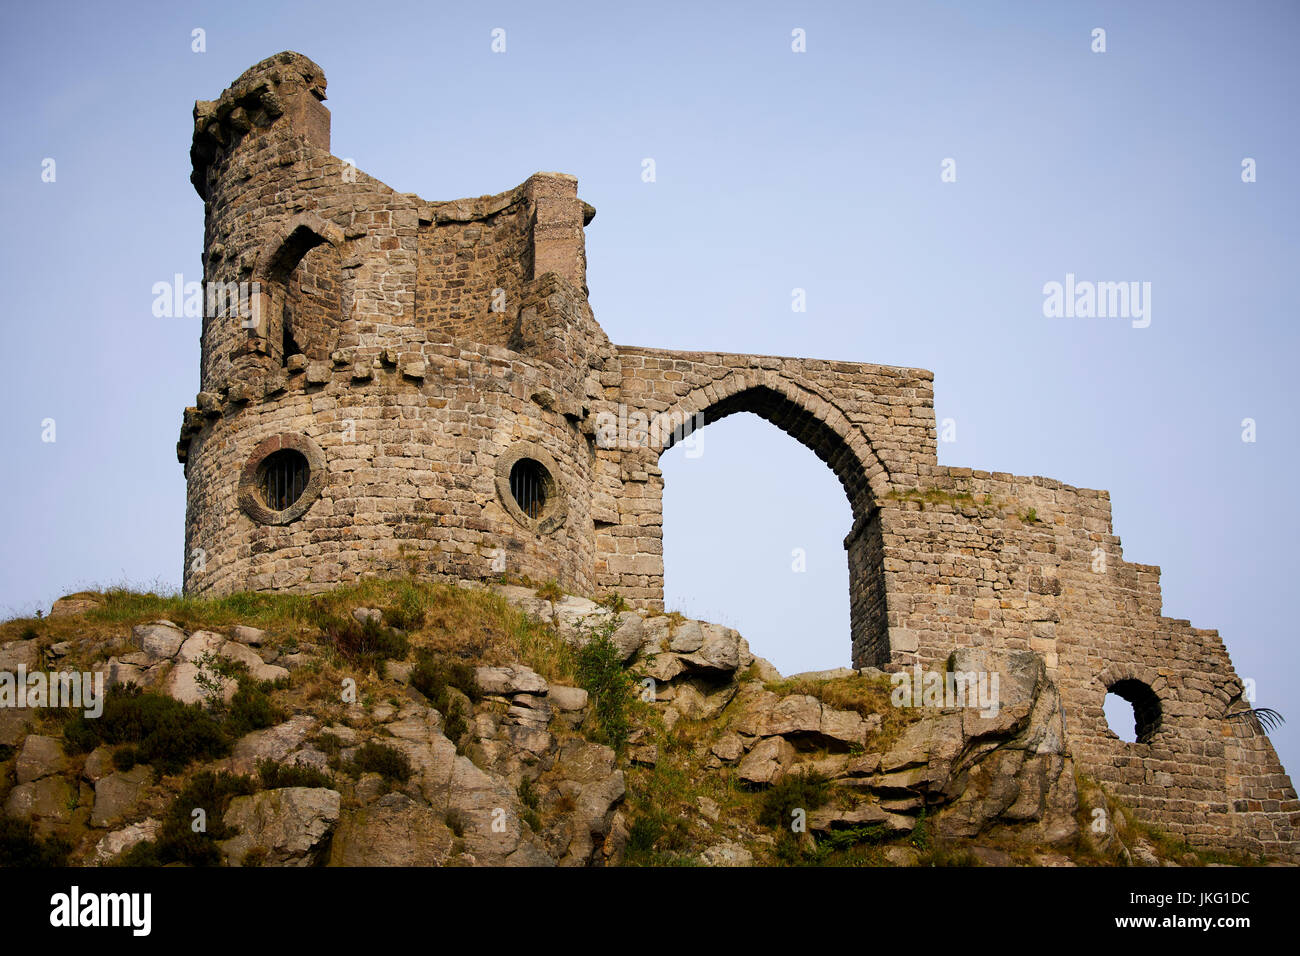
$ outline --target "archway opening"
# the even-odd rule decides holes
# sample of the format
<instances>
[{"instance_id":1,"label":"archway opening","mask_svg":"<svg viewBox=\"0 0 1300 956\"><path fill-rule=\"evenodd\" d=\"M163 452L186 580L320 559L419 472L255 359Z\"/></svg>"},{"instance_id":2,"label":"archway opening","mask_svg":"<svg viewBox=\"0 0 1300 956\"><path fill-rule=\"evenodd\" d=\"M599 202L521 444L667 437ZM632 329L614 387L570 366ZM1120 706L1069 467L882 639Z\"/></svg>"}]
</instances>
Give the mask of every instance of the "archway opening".
<instances>
[{"instance_id":1,"label":"archway opening","mask_svg":"<svg viewBox=\"0 0 1300 956\"><path fill-rule=\"evenodd\" d=\"M266 348L281 365L286 365L291 357L302 354L308 360L328 359L342 314L341 262L338 249L322 236L307 226L298 226L284 240L266 265L264 278L269 308Z\"/></svg>"},{"instance_id":2,"label":"archway opening","mask_svg":"<svg viewBox=\"0 0 1300 956\"><path fill-rule=\"evenodd\" d=\"M745 411L715 422L676 443L658 459L664 478L664 530L665 608L738 629L756 655L766 659L784 674L850 666L852 653L848 557L843 542L853 523L853 512L840 479L807 447L757 414Z\"/></svg>"},{"instance_id":3,"label":"archway opening","mask_svg":"<svg viewBox=\"0 0 1300 956\"><path fill-rule=\"evenodd\" d=\"M1159 700L1151 687L1139 680L1128 678L1116 682L1108 687L1103 706L1104 714L1109 730L1122 740L1129 743L1148 743L1160 729L1162 712Z\"/></svg>"}]
</instances>

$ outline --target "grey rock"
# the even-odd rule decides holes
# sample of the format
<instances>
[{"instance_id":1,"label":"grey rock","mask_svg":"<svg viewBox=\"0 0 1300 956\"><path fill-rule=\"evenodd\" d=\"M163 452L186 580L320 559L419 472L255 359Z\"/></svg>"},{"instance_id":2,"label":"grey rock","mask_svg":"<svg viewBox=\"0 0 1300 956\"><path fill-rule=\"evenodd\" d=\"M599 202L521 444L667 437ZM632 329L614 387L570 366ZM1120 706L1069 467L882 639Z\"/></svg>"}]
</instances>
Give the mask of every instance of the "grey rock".
<instances>
[{"instance_id":1,"label":"grey rock","mask_svg":"<svg viewBox=\"0 0 1300 956\"><path fill-rule=\"evenodd\" d=\"M726 842L709 847L701 853L699 858L702 865L710 867L747 867L753 865L753 854L742 845L732 842Z\"/></svg>"},{"instance_id":2,"label":"grey rock","mask_svg":"<svg viewBox=\"0 0 1300 956\"><path fill-rule=\"evenodd\" d=\"M676 653L692 653L699 650L703 646L705 639L704 629L699 621L687 620L678 626L671 636L669 642L669 650Z\"/></svg>"},{"instance_id":3,"label":"grey rock","mask_svg":"<svg viewBox=\"0 0 1300 956\"><path fill-rule=\"evenodd\" d=\"M187 638L183 630L168 623L156 622L151 624L137 625L131 630L134 643L153 660L174 658Z\"/></svg>"},{"instance_id":4,"label":"grey rock","mask_svg":"<svg viewBox=\"0 0 1300 956\"><path fill-rule=\"evenodd\" d=\"M217 652L220 657L245 664L251 677L258 681L274 681L288 677L289 671L283 667L265 663L261 657L248 646L232 641L226 641Z\"/></svg>"},{"instance_id":5,"label":"grey rock","mask_svg":"<svg viewBox=\"0 0 1300 956\"><path fill-rule=\"evenodd\" d=\"M455 836L440 814L428 807L421 806L403 794L391 793L375 801L372 805L352 813L339 824L333 836L329 859L330 866L442 866L448 859Z\"/></svg>"},{"instance_id":6,"label":"grey rock","mask_svg":"<svg viewBox=\"0 0 1300 956\"><path fill-rule=\"evenodd\" d=\"M83 767L82 777L93 784L114 771L112 760L112 751L110 747L101 745L95 749L88 755Z\"/></svg>"},{"instance_id":7,"label":"grey rock","mask_svg":"<svg viewBox=\"0 0 1300 956\"><path fill-rule=\"evenodd\" d=\"M484 693L509 695L522 693L531 694L547 694L548 685L545 679L529 668L522 665L510 665L503 667L480 667L476 669L477 682Z\"/></svg>"},{"instance_id":8,"label":"grey rock","mask_svg":"<svg viewBox=\"0 0 1300 956\"><path fill-rule=\"evenodd\" d=\"M64 771L69 764L58 739L46 736L30 735L26 740L17 758L15 767L18 783L23 784Z\"/></svg>"},{"instance_id":9,"label":"grey rock","mask_svg":"<svg viewBox=\"0 0 1300 956\"><path fill-rule=\"evenodd\" d=\"M194 632L186 639L175 655L179 661L193 662L206 655L211 654L216 655L227 641L223 636L214 632L201 630Z\"/></svg>"},{"instance_id":10,"label":"grey rock","mask_svg":"<svg viewBox=\"0 0 1300 956\"><path fill-rule=\"evenodd\" d=\"M283 723L247 734L235 743L228 764L229 771L238 774L256 774L258 761L267 760L282 764L292 753L303 747L306 742L316 731L319 722L311 715L297 715Z\"/></svg>"},{"instance_id":11,"label":"grey rock","mask_svg":"<svg viewBox=\"0 0 1300 956\"><path fill-rule=\"evenodd\" d=\"M0 707L0 745L11 747L17 746L27 734L30 723L38 715L38 711L28 708L16 708Z\"/></svg>"},{"instance_id":12,"label":"grey rock","mask_svg":"<svg viewBox=\"0 0 1300 956\"><path fill-rule=\"evenodd\" d=\"M151 775L150 767L138 764L129 771L113 773L103 777L96 783L94 803L90 823L97 827L107 827L120 821L134 809L141 796L143 788Z\"/></svg>"},{"instance_id":13,"label":"grey rock","mask_svg":"<svg viewBox=\"0 0 1300 956\"><path fill-rule=\"evenodd\" d=\"M188 704L206 704L207 694L197 681L199 667L193 660L180 660L169 671L162 686L162 692L181 702ZM226 703L230 702L238 688L236 681L225 678L219 678L222 698Z\"/></svg>"},{"instance_id":14,"label":"grey rock","mask_svg":"<svg viewBox=\"0 0 1300 956\"><path fill-rule=\"evenodd\" d=\"M266 631L253 627L241 625L233 625L230 630L231 640L253 647L261 647L265 643Z\"/></svg>"},{"instance_id":15,"label":"grey rock","mask_svg":"<svg viewBox=\"0 0 1300 956\"><path fill-rule=\"evenodd\" d=\"M580 688L551 684L548 695L550 702L555 709L562 712L571 712L580 711L586 708L588 701L588 692Z\"/></svg>"},{"instance_id":16,"label":"grey rock","mask_svg":"<svg viewBox=\"0 0 1300 956\"><path fill-rule=\"evenodd\" d=\"M770 737L763 740L752 749L741 762L738 769L740 779L752 784L767 785L777 782L785 775L795 760L795 751L792 745L782 737Z\"/></svg>"},{"instance_id":17,"label":"grey rock","mask_svg":"<svg viewBox=\"0 0 1300 956\"><path fill-rule=\"evenodd\" d=\"M362 625L372 620L375 624L382 624L382 613L379 609L371 608L355 608L351 613L353 618Z\"/></svg>"},{"instance_id":18,"label":"grey rock","mask_svg":"<svg viewBox=\"0 0 1300 956\"><path fill-rule=\"evenodd\" d=\"M341 795L333 789L296 787L271 790L232 799L222 821L239 831L237 835L221 843L231 865L240 865L251 850L257 848L265 851L264 862L269 865L306 866L314 864L328 845L328 838L340 818Z\"/></svg>"},{"instance_id":19,"label":"grey rock","mask_svg":"<svg viewBox=\"0 0 1300 956\"><path fill-rule=\"evenodd\" d=\"M38 668L40 659L39 650L35 642L19 640L0 645L0 671L16 672L20 667L30 672Z\"/></svg>"},{"instance_id":20,"label":"grey rock","mask_svg":"<svg viewBox=\"0 0 1300 956\"><path fill-rule=\"evenodd\" d=\"M32 782L15 786L6 801L5 811L9 816L43 824L41 832L49 832L52 825L69 823L79 802L79 790L63 776L48 776Z\"/></svg>"},{"instance_id":21,"label":"grey rock","mask_svg":"<svg viewBox=\"0 0 1300 956\"><path fill-rule=\"evenodd\" d=\"M107 664L106 686L111 687L129 684L134 684L143 686L145 682L143 669L138 665L127 663L115 657L110 657Z\"/></svg>"},{"instance_id":22,"label":"grey rock","mask_svg":"<svg viewBox=\"0 0 1300 956\"><path fill-rule=\"evenodd\" d=\"M107 834L99 840L94 849L94 862L101 864L110 862L128 850L140 843L156 839L161 829L161 822L153 818L148 818L144 820Z\"/></svg>"}]
</instances>

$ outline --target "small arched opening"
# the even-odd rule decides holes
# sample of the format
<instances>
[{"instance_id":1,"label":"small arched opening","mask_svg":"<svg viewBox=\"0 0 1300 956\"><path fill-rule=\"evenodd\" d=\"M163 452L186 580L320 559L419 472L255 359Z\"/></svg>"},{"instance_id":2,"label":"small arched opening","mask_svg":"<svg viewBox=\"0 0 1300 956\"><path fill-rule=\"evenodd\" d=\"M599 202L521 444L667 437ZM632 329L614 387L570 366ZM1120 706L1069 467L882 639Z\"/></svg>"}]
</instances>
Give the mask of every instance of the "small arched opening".
<instances>
[{"instance_id":1,"label":"small arched opening","mask_svg":"<svg viewBox=\"0 0 1300 956\"><path fill-rule=\"evenodd\" d=\"M1149 743L1160 730L1162 719L1162 708L1158 697L1152 688L1144 682L1135 678L1124 678L1108 685L1103 709L1108 729L1126 743Z\"/></svg>"}]
</instances>

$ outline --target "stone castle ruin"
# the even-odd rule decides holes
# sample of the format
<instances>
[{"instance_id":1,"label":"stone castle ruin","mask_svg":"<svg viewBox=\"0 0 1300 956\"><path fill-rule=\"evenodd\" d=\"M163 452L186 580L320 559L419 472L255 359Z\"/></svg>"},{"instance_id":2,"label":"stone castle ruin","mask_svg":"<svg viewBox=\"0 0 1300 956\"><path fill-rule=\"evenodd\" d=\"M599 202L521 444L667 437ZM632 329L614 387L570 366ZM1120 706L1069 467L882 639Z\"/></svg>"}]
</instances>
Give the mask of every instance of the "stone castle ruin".
<instances>
[{"instance_id":1,"label":"stone castle ruin","mask_svg":"<svg viewBox=\"0 0 1300 956\"><path fill-rule=\"evenodd\" d=\"M1144 819L1197 845L1293 856L1300 801L1248 703L1218 632L1162 616L1158 567L1128 563L1112 530L1109 494L1044 479L937 465L932 375L925 370L836 361L615 346L596 323L587 300L584 230L595 214L569 175L541 172L500 195L433 202L396 191L331 154L324 73L308 58L285 51L250 68L214 101L195 104L192 182L205 203L204 280L252 289L240 309L216 311L202 323L201 392L185 413L177 451L187 478L185 590L188 594L322 589L363 576L414 570L423 577L484 580L509 572L588 596L616 592L638 609L663 609L661 452L692 429L737 412L754 412L810 448L838 475L855 517L847 534L853 666L938 669L960 648L1027 650L1040 654L1065 706L1067 744L1076 766L1135 807ZM1125 743L1107 728L1102 702L1110 691L1134 704L1138 741Z\"/></svg>"}]
</instances>

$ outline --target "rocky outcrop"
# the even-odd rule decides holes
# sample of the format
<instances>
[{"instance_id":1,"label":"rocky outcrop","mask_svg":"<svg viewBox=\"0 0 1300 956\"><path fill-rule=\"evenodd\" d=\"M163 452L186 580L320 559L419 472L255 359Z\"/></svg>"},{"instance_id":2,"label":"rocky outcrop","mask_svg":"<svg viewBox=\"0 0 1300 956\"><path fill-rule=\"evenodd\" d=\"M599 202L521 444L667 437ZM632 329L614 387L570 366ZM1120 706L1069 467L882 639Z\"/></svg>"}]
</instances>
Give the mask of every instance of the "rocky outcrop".
<instances>
[{"instance_id":1,"label":"rocky outcrop","mask_svg":"<svg viewBox=\"0 0 1300 956\"><path fill-rule=\"evenodd\" d=\"M240 865L256 850L261 863L268 865L305 866L318 862L328 844L328 839L340 817L340 795L337 791L321 788L294 787L267 791L232 800L224 816L224 824L239 831L238 835L223 842L222 847L232 865Z\"/></svg>"},{"instance_id":2,"label":"rocky outcrop","mask_svg":"<svg viewBox=\"0 0 1300 956\"><path fill-rule=\"evenodd\" d=\"M619 611L573 596L547 601L529 589L501 586L493 589L573 649L608 635L642 700L625 746L617 751L594 738L598 702L587 689L549 679L545 660L475 662L473 688L444 687L445 714L413 686L414 657L379 668L363 699L332 703L329 688L286 709L276 724L242 735L224 756L195 768L244 776L250 783L224 806L218 848L230 865L535 866L608 866L670 829L679 848L690 832L690 862L714 867L771 863L784 826L758 825L753 809L796 778L822 795L800 815L802 840L841 845L847 836L880 842L879 862L905 866L923 859L910 835L924 831L930 840L965 841L980 851L970 858L996 865L1007 861L1005 845L1070 846L1079 803L1058 692L1039 654L981 649L956 650L945 667L952 674L998 675L995 706L911 706L891 698L897 678L872 669L817 672L784 679L732 629L672 616ZM4 723L15 783L6 799L6 813L34 822L42 834L84 833L75 856L82 863L107 864L160 834L177 781L160 780L149 766L121 764L117 747L102 745L81 756L27 718ZM309 686L328 658L327 647L240 625L220 633L157 620L132 628L129 647L119 642L105 655L110 673L186 702L212 705L216 661L232 662L255 678ZM658 771L691 784L684 809L646 803ZM1096 839L1096 854L1141 863L1152 851L1146 842ZM360 754L374 748L392 753L388 768L353 767ZM37 660L51 651L24 640L11 658ZM356 621L386 627L380 609L357 608ZM971 843L998 837L998 847Z\"/></svg>"}]
</instances>

